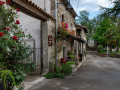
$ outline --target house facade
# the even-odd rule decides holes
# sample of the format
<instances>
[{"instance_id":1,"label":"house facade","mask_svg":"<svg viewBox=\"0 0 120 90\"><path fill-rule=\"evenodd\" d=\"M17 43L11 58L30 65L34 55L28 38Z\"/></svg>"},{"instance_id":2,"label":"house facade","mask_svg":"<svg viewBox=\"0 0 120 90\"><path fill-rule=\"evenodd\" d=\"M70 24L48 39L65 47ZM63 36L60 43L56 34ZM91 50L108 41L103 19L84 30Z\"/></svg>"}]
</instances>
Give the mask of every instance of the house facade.
<instances>
[{"instance_id":1,"label":"house facade","mask_svg":"<svg viewBox=\"0 0 120 90\"><path fill-rule=\"evenodd\" d=\"M20 12L18 12L19 17L18 19L20 22L21 27L23 31L26 35L30 35L29 34L33 37L29 39L24 39L23 43L24 42L31 46L31 48L29 49L33 50L33 54L31 55L31 59L36 65L36 73L40 74L48 71L50 67L50 63L55 64L55 38L56 40L55 33L55 0L15 0L11 0L12 2L10 5L20 9ZM57 55L58 64L60 67L61 63L61 58L67 58L68 60L69 55L67 54L71 54L74 55L74 60L76 63L77 66L80 60L79 59L83 56L80 56L80 54L83 55L83 52L86 47L85 46L86 35L85 28L80 29L80 30L79 34L82 34L80 35L76 35L78 34L77 32L76 25L74 22L74 20L77 15L73 8L67 9L69 5L72 5L68 2L67 2L63 4L58 4L57 10L58 8L57 17L58 33L62 33L58 31L61 29L58 27L62 27L64 24L68 31L66 34L64 32L66 38L57 40L58 44L57 45L58 51L59 51ZM66 0L58 0L58 3L68 1Z\"/></svg>"},{"instance_id":2,"label":"house facade","mask_svg":"<svg viewBox=\"0 0 120 90\"><path fill-rule=\"evenodd\" d=\"M61 62L61 59L65 58L67 62L67 59L69 62L70 58L69 60L70 56L69 58L70 55L69 54L73 55L74 57L74 59L70 59L75 62L76 65L79 65L80 58L82 58L82 56L80 56L80 54L83 55L82 48L83 50L87 47L85 47L86 43L85 45L86 37L86 33L84 31L84 27L83 29L79 28L81 31L78 33L81 35L77 35L77 33L76 24L74 23L75 19L75 18L77 15L75 11L72 6L68 0L58 0L57 3L58 3L57 6L57 21L58 31L58 35L59 37L59 33L62 32L62 33L61 37L64 36L62 37L67 37L65 38L58 38L57 42L58 44L58 53L57 58L60 66ZM51 15L55 17L55 0L51 0ZM65 31L63 27L65 26L63 25L66 25L67 23L67 31ZM68 10L68 6L71 6L70 10L69 8ZM59 49L60 47L60 51ZM67 33L68 32L70 33Z\"/></svg>"},{"instance_id":3,"label":"house facade","mask_svg":"<svg viewBox=\"0 0 120 90\"><path fill-rule=\"evenodd\" d=\"M53 44L54 43L53 40L54 34L53 30L55 27L55 18L50 15L50 1L40 0L11 0L11 6L13 6L20 9L20 12L16 13L19 15L18 19L20 22L21 27L23 31L26 35L30 35L29 34L33 37L29 39L24 39L23 43L24 42L27 43L32 48L30 48L33 52L32 56L31 54L31 59L36 65L36 73L40 74L41 73L47 72L49 68L49 62L53 60L54 60L53 57L54 49L54 45L50 46L48 45L49 43L48 37L50 36L52 40L51 41L53 42L49 42Z\"/></svg>"}]
</instances>

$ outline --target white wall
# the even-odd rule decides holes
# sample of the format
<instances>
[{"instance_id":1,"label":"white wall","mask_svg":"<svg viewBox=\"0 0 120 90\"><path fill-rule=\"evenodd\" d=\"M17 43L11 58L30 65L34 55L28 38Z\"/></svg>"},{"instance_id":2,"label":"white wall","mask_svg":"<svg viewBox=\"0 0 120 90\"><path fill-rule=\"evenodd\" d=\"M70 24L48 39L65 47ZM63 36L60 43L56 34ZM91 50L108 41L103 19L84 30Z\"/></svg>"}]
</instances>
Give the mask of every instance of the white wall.
<instances>
[{"instance_id":1,"label":"white wall","mask_svg":"<svg viewBox=\"0 0 120 90\"><path fill-rule=\"evenodd\" d=\"M37 63L37 68L39 69L40 68L40 43L41 45L40 40L40 32L41 28L39 27L41 27L40 23L41 21L36 19L21 12L18 13L19 17L18 20L20 21L20 25L23 25L21 26L23 31L24 31L26 35L30 34L35 41L35 48L39 48L39 49L34 49L36 50L35 53L34 54L33 54L30 56L34 57L32 56L35 54L35 60L36 59L35 63ZM24 41L32 47L30 48L34 48L34 47L33 43L34 45L33 40L29 40L31 41Z\"/></svg>"},{"instance_id":2,"label":"white wall","mask_svg":"<svg viewBox=\"0 0 120 90\"><path fill-rule=\"evenodd\" d=\"M45 10L46 8L46 13L47 11L50 15L50 0L30 0L39 6L41 8Z\"/></svg>"}]
</instances>

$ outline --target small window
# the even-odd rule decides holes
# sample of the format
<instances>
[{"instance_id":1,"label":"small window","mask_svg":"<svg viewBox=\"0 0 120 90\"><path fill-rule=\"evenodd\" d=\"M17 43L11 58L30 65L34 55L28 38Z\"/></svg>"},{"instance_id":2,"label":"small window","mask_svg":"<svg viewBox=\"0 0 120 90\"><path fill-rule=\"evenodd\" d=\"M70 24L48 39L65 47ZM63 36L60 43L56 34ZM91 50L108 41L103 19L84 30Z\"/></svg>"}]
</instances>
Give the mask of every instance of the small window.
<instances>
[{"instance_id":1,"label":"small window","mask_svg":"<svg viewBox=\"0 0 120 90\"><path fill-rule=\"evenodd\" d=\"M67 50L66 46L63 46L63 58L66 58L67 56Z\"/></svg>"},{"instance_id":2,"label":"small window","mask_svg":"<svg viewBox=\"0 0 120 90\"><path fill-rule=\"evenodd\" d=\"M71 27L72 29L73 25L71 22Z\"/></svg>"},{"instance_id":3,"label":"small window","mask_svg":"<svg viewBox=\"0 0 120 90\"><path fill-rule=\"evenodd\" d=\"M62 13L62 22L64 22L64 15Z\"/></svg>"}]
</instances>

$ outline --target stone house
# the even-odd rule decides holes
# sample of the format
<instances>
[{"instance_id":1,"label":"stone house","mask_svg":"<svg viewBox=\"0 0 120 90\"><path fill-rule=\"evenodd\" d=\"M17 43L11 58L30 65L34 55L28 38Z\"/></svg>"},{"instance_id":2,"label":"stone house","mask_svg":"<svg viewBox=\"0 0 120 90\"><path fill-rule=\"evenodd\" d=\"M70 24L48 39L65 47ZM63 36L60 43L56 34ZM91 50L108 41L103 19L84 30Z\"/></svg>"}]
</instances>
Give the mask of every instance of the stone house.
<instances>
[{"instance_id":1,"label":"stone house","mask_svg":"<svg viewBox=\"0 0 120 90\"><path fill-rule=\"evenodd\" d=\"M76 24L76 28L77 36L81 37L82 41L79 41L79 43L78 47L79 45L78 50L78 54L83 56L81 56L83 60L84 59L86 58L86 52L87 38L86 33L88 33L88 31L86 27L78 25L79 24Z\"/></svg>"},{"instance_id":2,"label":"stone house","mask_svg":"<svg viewBox=\"0 0 120 90\"><path fill-rule=\"evenodd\" d=\"M54 34L55 28L55 0L15 0L10 0L12 1L11 6L15 6L13 7L18 8L22 11L20 12L18 12L19 18L18 18L20 22L24 32L26 33L24 34L30 34L32 37L33 38L28 40L26 39L23 41L30 45L32 50L34 51L32 55L31 54L31 59L36 65L36 73L40 74L48 71L49 70L50 62L52 62L52 64L55 64L55 57L54 59L55 51L55 46L54 39L55 32ZM69 4L72 5L68 2L63 4L58 4L57 21L58 26L61 26L61 22L67 23L69 27L68 29L72 32L74 32L74 36L68 35L66 36L70 36L67 38L72 38L72 40L71 41L63 40L58 40L58 41L62 46L60 53L57 55L59 64L60 64L60 59L66 57L67 57L67 53L70 52L74 54L75 54L75 59L78 65L79 56L79 52L81 52L83 55L83 50L82 46L84 46L85 49L85 44L86 32L86 28L80 28L81 38L78 34L77 36L77 31L76 26L74 22L74 20L77 15L73 8L69 9L67 9L67 8ZM58 0L58 3L68 1L66 0Z\"/></svg>"},{"instance_id":3,"label":"stone house","mask_svg":"<svg viewBox=\"0 0 120 90\"><path fill-rule=\"evenodd\" d=\"M51 13L50 6L50 2L49 0L45 1L47 0L11 0L11 5L15 7L15 8L19 8L21 12L18 12L19 17L18 19L22 28L26 35L29 34L32 36L32 39L26 39L23 41L30 45L32 50L33 50L33 54L31 55L31 59L36 65L36 73L40 74L41 73L47 72L49 68L49 62L53 60L54 49L54 45L50 46L49 43L48 37L52 37L51 38L50 44L52 44L54 35L53 30L55 27L55 18L51 16L50 11Z\"/></svg>"},{"instance_id":4,"label":"stone house","mask_svg":"<svg viewBox=\"0 0 120 90\"><path fill-rule=\"evenodd\" d=\"M77 15L71 4L69 2L68 0L58 0L57 13L57 23L58 27L63 25L60 24L65 23L66 25L66 22L68 26L68 30L71 32L74 32L74 36L71 36L70 34L70 36L66 34L66 35L70 37L67 38L72 38L72 40L70 41L66 39L67 40L58 40L59 47L57 48L61 47L61 51L59 52L57 57L58 59L59 65L61 61L61 58L68 58L68 54L69 52L74 54L75 55L75 59L77 63L76 63L78 66L79 57L79 52L80 52L82 53L82 49L81 48L83 48L79 45L83 45L80 43L81 41L82 43L85 42L86 38L86 33L83 31L88 29L84 28L86 29L82 28L82 29L80 28L81 31L78 33L81 34L81 37L78 35L77 34L76 26L74 22L75 20L75 18ZM55 0L51 0L51 15L55 17ZM69 4L71 7L69 10L68 8ZM85 47L85 46L83 43L84 49ZM78 49L79 49L79 51L78 53ZM81 49L78 48L80 47L80 48Z\"/></svg>"}]
</instances>

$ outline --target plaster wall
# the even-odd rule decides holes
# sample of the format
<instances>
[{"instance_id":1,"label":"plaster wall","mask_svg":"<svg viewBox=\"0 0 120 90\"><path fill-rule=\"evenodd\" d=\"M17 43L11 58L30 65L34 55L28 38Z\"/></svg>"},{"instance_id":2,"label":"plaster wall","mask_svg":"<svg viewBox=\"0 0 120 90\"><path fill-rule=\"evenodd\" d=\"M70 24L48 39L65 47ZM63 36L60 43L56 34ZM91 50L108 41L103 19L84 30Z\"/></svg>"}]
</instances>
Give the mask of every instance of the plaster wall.
<instances>
[{"instance_id":1,"label":"plaster wall","mask_svg":"<svg viewBox=\"0 0 120 90\"><path fill-rule=\"evenodd\" d=\"M50 0L30 0L39 6L41 8L50 14Z\"/></svg>"}]
</instances>

